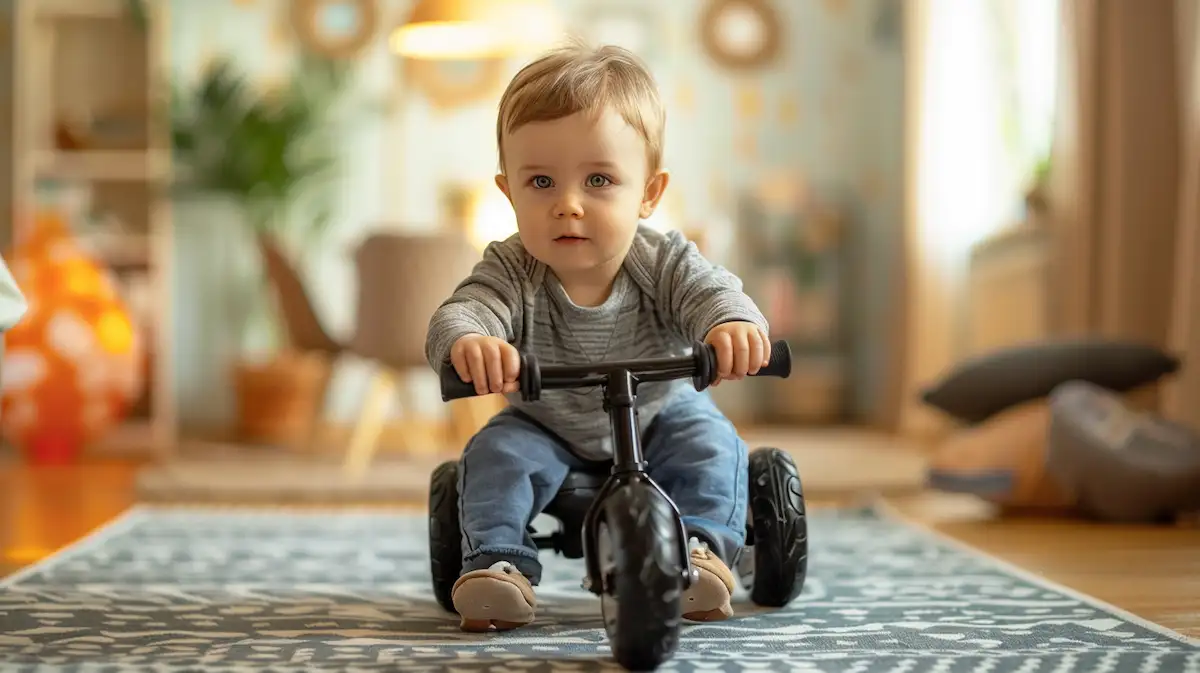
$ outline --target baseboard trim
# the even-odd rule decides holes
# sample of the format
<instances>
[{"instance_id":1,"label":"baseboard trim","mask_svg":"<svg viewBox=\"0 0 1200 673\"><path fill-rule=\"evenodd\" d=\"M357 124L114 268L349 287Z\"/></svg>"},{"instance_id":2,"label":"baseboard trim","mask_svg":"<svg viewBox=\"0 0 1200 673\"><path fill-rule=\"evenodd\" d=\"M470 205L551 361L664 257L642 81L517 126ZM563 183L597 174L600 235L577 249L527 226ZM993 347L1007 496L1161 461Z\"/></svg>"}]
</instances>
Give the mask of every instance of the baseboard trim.
<instances>
[{"instance_id":1,"label":"baseboard trim","mask_svg":"<svg viewBox=\"0 0 1200 673\"><path fill-rule=\"evenodd\" d=\"M406 447L414 445L429 447L420 453L457 454L461 448L451 447L449 423L421 420L393 420L385 423L379 438L376 455L396 456L408 453ZM320 424L311 443L297 443L280 447L306 454L341 456L349 445L355 426L350 422L326 422ZM85 456L100 458L150 458L163 453L151 446L113 441L106 441L90 447ZM179 446L196 443L236 444L250 446L254 443L240 439L232 428L209 428L183 428L179 434Z\"/></svg>"},{"instance_id":2,"label":"baseboard trim","mask_svg":"<svg viewBox=\"0 0 1200 673\"><path fill-rule=\"evenodd\" d=\"M418 453L457 456L461 454L463 438L456 437L451 423L444 420L420 419L394 419L385 422L379 437L376 455L393 457L413 454L409 447L422 447ZM306 445L302 443L278 447L299 453L326 456L342 456L349 446L355 427L352 421L327 421L319 424L314 440ZM162 451L153 446L109 440L95 445L84 453L89 458L114 458L147 459L178 453L172 450ZM178 446L209 443L251 446L255 444L240 439L232 428L181 428ZM812 431L820 432L829 428L814 427L810 428L780 427L752 423L749 418L733 416L729 418L742 436L771 430ZM912 440L916 438L898 435L897 439ZM871 429L861 426L855 426L858 430ZM920 438L927 440L919 443L930 444L928 438Z\"/></svg>"}]
</instances>

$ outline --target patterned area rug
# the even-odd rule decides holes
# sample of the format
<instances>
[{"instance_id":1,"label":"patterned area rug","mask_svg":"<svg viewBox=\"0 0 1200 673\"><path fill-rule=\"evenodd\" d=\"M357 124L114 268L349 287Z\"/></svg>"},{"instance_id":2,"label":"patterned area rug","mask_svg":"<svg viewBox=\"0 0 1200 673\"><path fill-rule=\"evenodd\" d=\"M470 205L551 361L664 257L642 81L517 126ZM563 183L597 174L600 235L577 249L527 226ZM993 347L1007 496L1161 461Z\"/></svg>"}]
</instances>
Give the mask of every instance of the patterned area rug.
<instances>
[{"instance_id":1,"label":"patterned area rug","mask_svg":"<svg viewBox=\"0 0 1200 673\"><path fill-rule=\"evenodd\" d=\"M579 588L583 564L546 553L546 580L540 588L539 621L532 627L503 634L468 634L458 631L456 618L437 608L429 584L425 518L393 512L138 508L70 549L0 584L0 667L4 670L66 670L315 671L615 671L601 623L599 601ZM923 531L870 511L814 512L810 526L810 575L801 599L781 612L754 607L742 596L735 619L719 624L686 626L680 650L662 671L826 671L844 673L1124 673L1184 673L1200 671L1200 644L1028 575Z\"/></svg>"}]
</instances>

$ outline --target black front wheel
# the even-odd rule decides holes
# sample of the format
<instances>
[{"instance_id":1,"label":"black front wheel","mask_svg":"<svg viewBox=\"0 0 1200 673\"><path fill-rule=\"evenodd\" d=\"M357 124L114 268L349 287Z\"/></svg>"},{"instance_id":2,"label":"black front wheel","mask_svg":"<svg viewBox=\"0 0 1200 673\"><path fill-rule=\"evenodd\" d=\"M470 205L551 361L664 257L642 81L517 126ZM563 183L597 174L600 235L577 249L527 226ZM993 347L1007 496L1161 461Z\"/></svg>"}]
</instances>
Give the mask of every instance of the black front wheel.
<instances>
[{"instance_id":1,"label":"black front wheel","mask_svg":"<svg viewBox=\"0 0 1200 673\"><path fill-rule=\"evenodd\" d=\"M615 660L629 671L652 671L673 655L680 641L684 559L680 558L678 521L669 501L649 484L635 481L613 491L605 500L599 521L595 548L603 581L601 602L605 627Z\"/></svg>"},{"instance_id":2,"label":"black front wheel","mask_svg":"<svg viewBox=\"0 0 1200 673\"><path fill-rule=\"evenodd\" d=\"M800 477L790 454L776 448L763 447L752 452L749 461L749 506L753 543L747 547L739 564L739 573L755 604L766 607L784 607L801 593L806 578L808 554L806 509Z\"/></svg>"},{"instance_id":3,"label":"black front wheel","mask_svg":"<svg viewBox=\"0 0 1200 673\"><path fill-rule=\"evenodd\" d=\"M432 473L429 494L429 528L430 562L434 594L438 603L447 611L456 613L452 600L453 586L462 572L462 548L458 506L458 464L455 460L441 463Z\"/></svg>"}]
</instances>

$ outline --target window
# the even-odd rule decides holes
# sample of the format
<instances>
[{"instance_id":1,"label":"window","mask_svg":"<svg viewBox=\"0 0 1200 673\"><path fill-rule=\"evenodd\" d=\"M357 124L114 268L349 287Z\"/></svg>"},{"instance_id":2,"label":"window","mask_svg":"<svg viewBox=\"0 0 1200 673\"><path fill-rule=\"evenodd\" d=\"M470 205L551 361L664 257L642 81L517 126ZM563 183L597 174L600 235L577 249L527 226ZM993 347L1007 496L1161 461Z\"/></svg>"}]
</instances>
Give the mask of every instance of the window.
<instances>
[{"instance_id":1,"label":"window","mask_svg":"<svg viewBox=\"0 0 1200 673\"><path fill-rule=\"evenodd\" d=\"M971 245L1022 218L1023 198L1033 176L1049 152L1054 111L1058 12L1057 0L927 0L921 52L918 166L918 192L922 246L943 265L960 265Z\"/></svg>"}]
</instances>

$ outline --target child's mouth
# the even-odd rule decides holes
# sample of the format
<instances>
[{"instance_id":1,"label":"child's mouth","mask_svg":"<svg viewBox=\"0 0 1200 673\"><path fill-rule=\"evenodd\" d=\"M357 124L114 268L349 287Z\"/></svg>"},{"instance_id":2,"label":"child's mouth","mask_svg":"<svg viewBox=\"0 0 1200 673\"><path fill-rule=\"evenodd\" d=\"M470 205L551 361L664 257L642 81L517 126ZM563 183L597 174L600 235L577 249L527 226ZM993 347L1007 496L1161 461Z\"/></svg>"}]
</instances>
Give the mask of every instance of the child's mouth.
<instances>
[{"instance_id":1,"label":"child's mouth","mask_svg":"<svg viewBox=\"0 0 1200 673\"><path fill-rule=\"evenodd\" d=\"M555 242L565 244L576 244L584 242L588 240L587 238L570 235L556 237Z\"/></svg>"}]
</instances>

